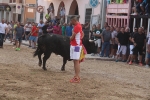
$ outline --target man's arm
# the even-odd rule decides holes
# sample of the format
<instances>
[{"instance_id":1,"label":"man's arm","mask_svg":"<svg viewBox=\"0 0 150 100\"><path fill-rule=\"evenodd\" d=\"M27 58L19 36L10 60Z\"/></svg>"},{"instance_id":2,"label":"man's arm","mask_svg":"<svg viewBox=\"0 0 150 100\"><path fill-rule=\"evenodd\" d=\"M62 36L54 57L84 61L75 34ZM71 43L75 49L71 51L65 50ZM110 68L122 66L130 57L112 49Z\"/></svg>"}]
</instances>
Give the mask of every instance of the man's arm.
<instances>
[{"instance_id":1,"label":"man's arm","mask_svg":"<svg viewBox=\"0 0 150 100\"><path fill-rule=\"evenodd\" d=\"M103 36L104 32L102 32L102 36L101 37L103 43L104 41L104 37Z\"/></svg>"},{"instance_id":2,"label":"man's arm","mask_svg":"<svg viewBox=\"0 0 150 100\"><path fill-rule=\"evenodd\" d=\"M136 46L137 45L135 41L135 40L134 36L132 39L134 46Z\"/></svg>"},{"instance_id":3,"label":"man's arm","mask_svg":"<svg viewBox=\"0 0 150 100\"><path fill-rule=\"evenodd\" d=\"M91 31L89 31L89 40L91 37Z\"/></svg>"},{"instance_id":4,"label":"man's arm","mask_svg":"<svg viewBox=\"0 0 150 100\"><path fill-rule=\"evenodd\" d=\"M74 31L72 35L70 38L71 42L75 37L76 33Z\"/></svg>"},{"instance_id":5,"label":"man's arm","mask_svg":"<svg viewBox=\"0 0 150 100\"><path fill-rule=\"evenodd\" d=\"M88 23L85 27L85 29L89 27L90 24Z\"/></svg>"},{"instance_id":6,"label":"man's arm","mask_svg":"<svg viewBox=\"0 0 150 100\"><path fill-rule=\"evenodd\" d=\"M144 45L143 50L146 46L146 39L144 39Z\"/></svg>"},{"instance_id":7,"label":"man's arm","mask_svg":"<svg viewBox=\"0 0 150 100\"><path fill-rule=\"evenodd\" d=\"M135 39L136 39L136 35L135 33L132 39L132 41L135 47L137 45Z\"/></svg>"},{"instance_id":8,"label":"man's arm","mask_svg":"<svg viewBox=\"0 0 150 100\"><path fill-rule=\"evenodd\" d=\"M8 32L8 28L9 26L5 24L5 29L6 35Z\"/></svg>"},{"instance_id":9,"label":"man's arm","mask_svg":"<svg viewBox=\"0 0 150 100\"><path fill-rule=\"evenodd\" d=\"M22 29L23 33L22 31L22 38L25 34L23 26Z\"/></svg>"},{"instance_id":10,"label":"man's arm","mask_svg":"<svg viewBox=\"0 0 150 100\"><path fill-rule=\"evenodd\" d=\"M82 35L81 39L85 38L84 37L84 32L82 30Z\"/></svg>"}]
</instances>

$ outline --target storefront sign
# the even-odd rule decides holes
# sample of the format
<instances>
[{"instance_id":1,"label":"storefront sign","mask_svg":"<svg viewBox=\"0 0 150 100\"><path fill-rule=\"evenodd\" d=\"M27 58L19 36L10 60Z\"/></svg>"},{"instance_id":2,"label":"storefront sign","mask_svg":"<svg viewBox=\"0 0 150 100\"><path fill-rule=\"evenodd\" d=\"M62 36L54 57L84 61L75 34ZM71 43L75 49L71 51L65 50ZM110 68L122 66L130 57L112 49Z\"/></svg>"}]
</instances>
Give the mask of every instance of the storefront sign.
<instances>
[{"instance_id":1,"label":"storefront sign","mask_svg":"<svg viewBox=\"0 0 150 100\"><path fill-rule=\"evenodd\" d=\"M36 7L36 4L29 4L29 7Z\"/></svg>"},{"instance_id":2,"label":"storefront sign","mask_svg":"<svg viewBox=\"0 0 150 100\"><path fill-rule=\"evenodd\" d=\"M96 8L98 6L99 2L99 0L90 0L89 3L89 4L92 8Z\"/></svg>"}]
</instances>

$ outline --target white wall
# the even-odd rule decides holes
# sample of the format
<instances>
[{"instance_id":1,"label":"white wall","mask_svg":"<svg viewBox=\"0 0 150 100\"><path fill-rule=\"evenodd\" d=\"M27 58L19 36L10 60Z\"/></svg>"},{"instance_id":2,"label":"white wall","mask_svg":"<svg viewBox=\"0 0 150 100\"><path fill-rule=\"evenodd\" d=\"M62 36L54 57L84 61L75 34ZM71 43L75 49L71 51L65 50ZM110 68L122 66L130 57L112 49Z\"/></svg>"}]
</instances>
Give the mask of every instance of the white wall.
<instances>
[{"instance_id":1,"label":"white wall","mask_svg":"<svg viewBox=\"0 0 150 100\"><path fill-rule=\"evenodd\" d=\"M9 3L9 0L0 0L0 3Z\"/></svg>"},{"instance_id":2,"label":"white wall","mask_svg":"<svg viewBox=\"0 0 150 100\"><path fill-rule=\"evenodd\" d=\"M80 20L79 18L80 23L84 24L85 22L85 10L87 7L88 4L89 6L89 0L76 0L79 8L79 10ZM44 8L44 18L47 12L47 9L52 1L53 5L54 3L55 16L57 16L58 9L61 2L61 0L55 0L51 0L51 2L42 0L38 0L38 5L44 6L45 10ZM64 2L66 11L66 15L70 14L69 13L70 7L73 0L62 0ZM93 15L97 15L100 14L100 5L102 4L100 4L95 8L94 8L92 13ZM37 12L36 15L36 22L38 23L40 19L40 13ZM100 2L101 0L98 1ZM45 22L45 17L44 20Z\"/></svg>"}]
</instances>

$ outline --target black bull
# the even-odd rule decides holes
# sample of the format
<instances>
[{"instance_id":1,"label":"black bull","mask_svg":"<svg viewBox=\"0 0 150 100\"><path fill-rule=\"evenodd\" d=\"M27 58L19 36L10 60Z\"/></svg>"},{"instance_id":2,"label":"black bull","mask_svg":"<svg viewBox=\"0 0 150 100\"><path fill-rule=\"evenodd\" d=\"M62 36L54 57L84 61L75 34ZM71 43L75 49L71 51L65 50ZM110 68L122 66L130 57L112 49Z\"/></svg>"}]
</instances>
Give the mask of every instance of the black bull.
<instances>
[{"instance_id":1,"label":"black bull","mask_svg":"<svg viewBox=\"0 0 150 100\"><path fill-rule=\"evenodd\" d=\"M43 35L38 38L38 46L35 52L34 53L34 57L37 56L38 56L39 61L38 65L39 64L40 67L42 65L42 61L41 56L44 52L43 63L43 69L46 70L47 70L45 66L46 66L46 62L49 57L50 57L51 53L54 53L62 56L63 58L63 64L61 68L62 72L63 71L65 70L65 66L67 62L68 61L66 60L71 61L70 56L70 38L65 36L50 34L52 35L46 34L48 35ZM83 38L85 39L82 40L84 45L87 50L88 53L90 53L94 51L95 50L92 50L94 45L93 43L89 43L88 39Z\"/></svg>"}]
</instances>

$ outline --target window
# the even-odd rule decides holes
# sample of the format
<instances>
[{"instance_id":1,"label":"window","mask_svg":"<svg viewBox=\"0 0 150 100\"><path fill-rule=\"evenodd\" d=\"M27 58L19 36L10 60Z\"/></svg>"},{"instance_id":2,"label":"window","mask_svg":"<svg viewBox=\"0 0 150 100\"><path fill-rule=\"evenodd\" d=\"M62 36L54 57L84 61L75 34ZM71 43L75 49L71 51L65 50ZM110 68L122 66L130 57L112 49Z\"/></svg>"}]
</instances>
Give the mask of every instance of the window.
<instances>
[{"instance_id":1,"label":"window","mask_svg":"<svg viewBox=\"0 0 150 100\"><path fill-rule=\"evenodd\" d=\"M43 13L40 13L40 19L43 20Z\"/></svg>"},{"instance_id":2,"label":"window","mask_svg":"<svg viewBox=\"0 0 150 100\"><path fill-rule=\"evenodd\" d=\"M22 3L22 0L19 0L19 3Z\"/></svg>"},{"instance_id":3,"label":"window","mask_svg":"<svg viewBox=\"0 0 150 100\"><path fill-rule=\"evenodd\" d=\"M28 7L28 12L33 12L33 9L29 8Z\"/></svg>"},{"instance_id":4,"label":"window","mask_svg":"<svg viewBox=\"0 0 150 100\"><path fill-rule=\"evenodd\" d=\"M16 0L13 0L13 3L16 3Z\"/></svg>"},{"instance_id":5,"label":"window","mask_svg":"<svg viewBox=\"0 0 150 100\"><path fill-rule=\"evenodd\" d=\"M12 3L12 0L9 0L9 3Z\"/></svg>"}]
</instances>

